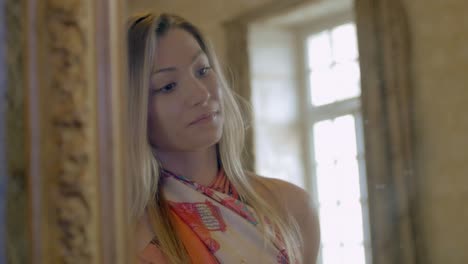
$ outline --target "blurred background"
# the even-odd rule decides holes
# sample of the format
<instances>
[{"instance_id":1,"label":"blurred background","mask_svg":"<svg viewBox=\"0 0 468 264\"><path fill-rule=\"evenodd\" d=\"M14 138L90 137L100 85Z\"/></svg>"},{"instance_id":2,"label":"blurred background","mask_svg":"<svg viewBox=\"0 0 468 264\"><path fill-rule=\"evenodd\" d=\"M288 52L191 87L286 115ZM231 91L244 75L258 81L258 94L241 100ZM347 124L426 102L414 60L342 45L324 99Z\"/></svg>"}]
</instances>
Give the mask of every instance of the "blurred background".
<instances>
[{"instance_id":1,"label":"blurred background","mask_svg":"<svg viewBox=\"0 0 468 264\"><path fill-rule=\"evenodd\" d=\"M119 215L121 209L104 210L120 188L117 180L101 176L116 174L108 165L118 162L118 156L107 160L101 154L115 146L107 141L105 134L118 128L104 119L115 115L119 94L107 88L118 82L122 63L123 44L114 43L124 36L120 26L130 14L148 11L178 14L201 28L212 44L233 89L253 106L246 148L250 158L246 165L260 175L286 180L308 190L319 213L322 239L318 264L419 263L468 263L468 229L465 225L468 221L468 116L468 20L466 16L468 2L463 0L280 0L175 0L131 0L120 4L64 1L65 4L0 0L0 35L2 42L0 57L0 193L2 197L0 207L0 263L23 263L33 261L29 256L55 255L41 245L53 237L43 234L56 229L75 238L84 237L98 245L93 253L73 253L74 246L87 248L86 243L70 242L66 248L76 263L107 262L114 253L109 247L119 248L110 241L124 235L109 236L105 234L122 224L117 221L107 229L102 227L108 214ZM91 225L100 236L61 227L65 223L73 223L70 217L59 218L61 214L71 214L67 203L53 207L46 190L64 187L59 182L44 175L52 165L42 165L44 153L61 153L33 143L55 128L36 128L54 118L54 113L35 115L33 109L46 109L48 92L41 87L54 86L53 70L39 75L48 57L40 54L42 46L50 45L46 52L53 61L54 55L69 57L63 65L72 72L67 80L92 82L95 90L69 95L78 97L72 117L90 119L82 126L88 147L81 149L92 162L79 163L87 180L69 181L65 185L89 190L79 196L85 201L84 219L76 227ZM60 33L73 29L74 22L81 31L74 40L73 33L64 34L70 41L60 42ZM77 56L88 49L87 61L73 69L75 50ZM64 26L56 26L46 18L49 11L34 11L34 7L51 11ZM45 206L57 220L35 220ZM67 109L59 109L56 115L64 117L66 130L74 124L65 122ZM43 30L53 37L50 43L39 36ZM56 178L67 174L67 160ZM109 179L116 190L102 189ZM93 65L96 75L85 70L86 65ZM74 149L75 145L67 145L65 140L56 144ZM82 77L76 79L73 71L83 71ZM67 22L66 14L73 14L76 19ZM89 89L78 85L70 90ZM64 81L62 90L66 91L68 82ZM42 21L36 28L33 19ZM76 136L73 142L80 142L81 136ZM76 48L76 41L86 43ZM114 131L110 138L120 137ZM57 138L68 137L59 132ZM103 99L109 94L114 99Z\"/></svg>"}]
</instances>

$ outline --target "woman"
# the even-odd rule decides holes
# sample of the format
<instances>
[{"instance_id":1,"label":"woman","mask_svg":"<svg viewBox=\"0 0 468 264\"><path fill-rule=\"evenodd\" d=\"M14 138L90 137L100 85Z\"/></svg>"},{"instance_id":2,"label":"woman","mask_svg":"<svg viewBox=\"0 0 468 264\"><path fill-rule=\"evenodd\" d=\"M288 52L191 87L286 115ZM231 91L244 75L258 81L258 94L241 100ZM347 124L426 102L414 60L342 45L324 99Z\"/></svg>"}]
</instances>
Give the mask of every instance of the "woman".
<instances>
[{"instance_id":1,"label":"woman","mask_svg":"<svg viewBox=\"0 0 468 264\"><path fill-rule=\"evenodd\" d=\"M261 177L248 172L242 167L241 156L244 139L244 125L236 100L227 85L212 51L198 29L192 24L177 16L147 14L131 18L128 29L129 86L127 90L129 131L129 173L131 177L132 216L136 224L136 248L140 263L315 263L319 240L318 222L305 191L291 184L278 180Z\"/></svg>"}]
</instances>

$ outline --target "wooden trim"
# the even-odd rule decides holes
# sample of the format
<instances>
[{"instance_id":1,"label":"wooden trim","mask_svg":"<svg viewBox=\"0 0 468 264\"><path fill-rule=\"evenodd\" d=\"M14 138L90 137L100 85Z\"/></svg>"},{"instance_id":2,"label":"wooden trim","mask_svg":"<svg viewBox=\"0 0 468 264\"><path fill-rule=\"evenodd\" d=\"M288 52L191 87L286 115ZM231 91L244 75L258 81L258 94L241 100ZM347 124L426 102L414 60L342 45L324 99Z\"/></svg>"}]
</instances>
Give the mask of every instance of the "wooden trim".
<instances>
[{"instance_id":1,"label":"wooden trim","mask_svg":"<svg viewBox=\"0 0 468 264\"><path fill-rule=\"evenodd\" d=\"M311 194L315 209L319 206L318 192L315 174L315 169L311 161L315 159L313 148L313 142L310 137L309 130L311 123L309 112L310 107L310 89L305 87L308 87L307 68L307 49L302 35L295 31L295 41L296 48L295 59L298 66L297 69L296 77L298 81L298 105L299 112L298 119L304 121L299 123L299 127L300 141L304 143L302 149L301 147L302 161L304 168L304 181L306 186L306 190ZM321 259L321 246L320 248L318 259Z\"/></svg>"},{"instance_id":2,"label":"wooden trim","mask_svg":"<svg viewBox=\"0 0 468 264\"><path fill-rule=\"evenodd\" d=\"M329 14L325 17L318 18L316 19L308 20L304 23L293 27L293 30L303 37L304 41L309 36L319 32L326 28L331 28L350 22L354 23L355 19L354 14L352 9L342 10L339 12Z\"/></svg>"},{"instance_id":3,"label":"wooden trim","mask_svg":"<svg viewBox=\"0 0 468 264\"><path fill-rule=\"evenodd\" d=\"M232 21L224 25L227 35L227 50L232 52L227 52L227 65L230 65L227 70L235 77L229 79L229 83L235 93L241 97L240 106L243 113L247 128L245 136L245 140L244 157L243 161L246 169L254 172L255 166L255 156L253 139L254 137L252 120L253 120L249 105L251 102L251 91L250 68L248 50L248 29L247 24Z\"/></svg>"},{"instance_id":4,"label":"wooden trim","mask_svg":"<svg viewBox=\"0 0 468 264\"><path fill-rule=\"evenodd\" d=\"M367 172L372 244L374 263L382 264L391 263L416 263L414 226L415 216L413 174L412 132L410 64L410 48L407 18L400 0L356 0L356 21L358 33L360 60L362 76L362 105L365 128Z\"/></svg>"},{"instance_id":5,"label":"wooden trim","mask_svg":"<svg viewBox=\"0 0 468 264\"><path fill-rule=\"evenodd\" d=\"M361 109L360 97L355 97L357 98L352 98L341 101L331 103L331 104L321 106L312 108L309 105L308 114L308 118L312 124L313 123L328 119L332 119L338 116L353 113Z\"/></svg>"},{"instance_id":6,"label":"wooden trim","mask_svg":"<svg viewBox=\"0 0 468 264\"><path fill-rule=\"evenodd\" d=\"M297 9L303 5L318 2L317 0L290 0L286 1L282 0L274 0L273 2L269 2L254 9L240 15L240 16L236 17L228 22L235 22L244 24L248 24L259 20L268 18L275 15L279 13L285 13L291 10Z\"/></svg>"}]
</instances>

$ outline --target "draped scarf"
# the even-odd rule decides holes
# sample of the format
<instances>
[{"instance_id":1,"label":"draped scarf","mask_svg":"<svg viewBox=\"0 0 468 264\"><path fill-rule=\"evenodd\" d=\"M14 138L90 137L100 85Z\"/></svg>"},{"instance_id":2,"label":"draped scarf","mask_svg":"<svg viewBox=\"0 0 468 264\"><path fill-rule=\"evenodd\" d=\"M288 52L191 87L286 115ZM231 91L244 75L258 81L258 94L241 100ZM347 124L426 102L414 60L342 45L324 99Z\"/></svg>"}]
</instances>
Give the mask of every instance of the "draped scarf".
<instances>
[{"instance_id":1,"label":"draped scarf","mask_svg":"<svg viewBox=\"0 0 468 264\"><path fill-rule=\"evenodd\" d=\"M289 263L286 253L280 239L273 241L266 241L263 237L256 214L251 207L240 200L239 195L222 170L220 170L215 180L210 185L204 186L168 171L162 171L162 190L170 208L170 217L178 235L187 251L192 263L197 264L234 263ZM155 238L143 251L140 256L141 263L168 263L158 246L158 242Z\"/></svg>"}]
</instances>

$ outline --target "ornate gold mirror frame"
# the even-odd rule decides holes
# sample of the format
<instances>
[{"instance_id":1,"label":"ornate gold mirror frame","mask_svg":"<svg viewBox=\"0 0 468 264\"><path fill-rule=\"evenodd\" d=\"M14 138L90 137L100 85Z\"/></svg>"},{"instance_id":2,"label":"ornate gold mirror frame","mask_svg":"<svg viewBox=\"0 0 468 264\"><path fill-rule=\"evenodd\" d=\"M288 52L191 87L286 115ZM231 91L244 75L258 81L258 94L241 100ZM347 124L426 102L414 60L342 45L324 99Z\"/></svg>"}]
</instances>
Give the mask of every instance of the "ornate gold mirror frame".
<instances>
[{"instance_id":1,"label":"ornate gold mirror frame","mask_svg":"<svg viewBox=\"0 0 468 264\"><path fill-rule=\"evenodd\" d=\"M123 174L123 119L121 87L124 83L124 22L125 16L124 1L98 0L2 0L2 12L6 13L5 42L2 38L2 47L5 51L3 59L6 75L6 96L1 98L6 107L6 122L2 121L1 127L6 129L6 144L1 146L9 159L4 162L7 173L6 234L8 263L131 263L126 244L127 238L125 186Z\"/></svg>"}]
</instances>

